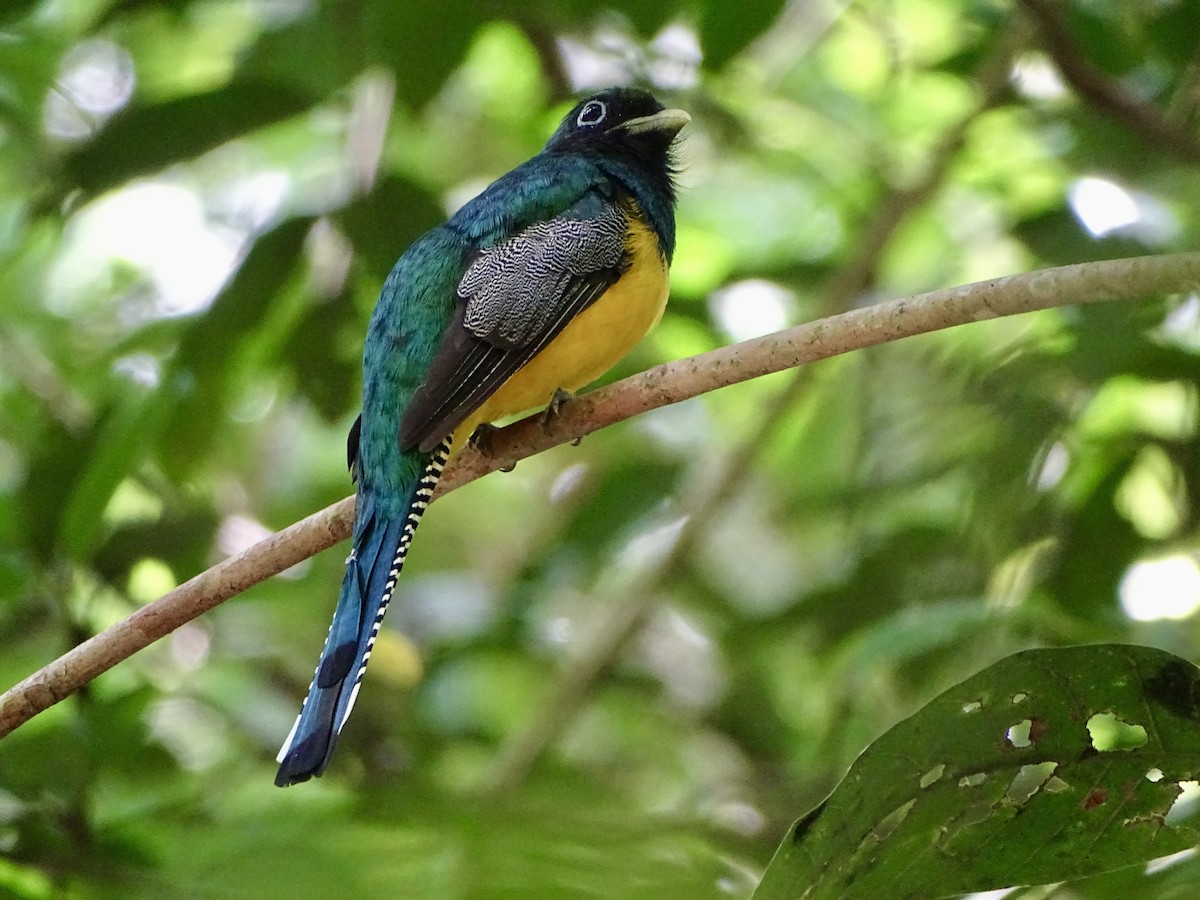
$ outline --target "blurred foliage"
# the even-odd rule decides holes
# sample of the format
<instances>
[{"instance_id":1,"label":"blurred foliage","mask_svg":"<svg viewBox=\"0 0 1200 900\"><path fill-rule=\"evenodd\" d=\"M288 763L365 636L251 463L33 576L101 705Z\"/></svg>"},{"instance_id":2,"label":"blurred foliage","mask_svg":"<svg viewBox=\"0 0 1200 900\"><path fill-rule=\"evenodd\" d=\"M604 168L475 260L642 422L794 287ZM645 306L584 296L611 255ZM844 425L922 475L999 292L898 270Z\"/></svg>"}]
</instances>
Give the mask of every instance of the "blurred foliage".
<instances>
[{"instance_id":1,"label":"blurred foliage","mask_svg":"<svg viewBox=\"0 0 1200 900\"><path fill-rule=\"evenodd\" d=\"M47 897L747 897L796 814L819 803L866 745L944 689L1017 649L1101 641L1139 642L1200 660L1197 399L1200 380L1200 300L1193 295L985 322L820 364L795 392L786 372L646 416L447 496L426 518L352 723L325 778L284 792L272 787L273 755L290 726L327 626L343 559L336 549L263 584L138 655L0 742L0 896ZM392 3L385 0L9 0L0 7L0 676L4 687L224 556L348 493L343 440L356 412L361 341L379 285L405 245L488 182L536 151L576 93L637 78L694 114L685 137L673 303L661 326L612 376L876 299L1061 263L1195 247L1200 234L1200 174L1187 156L1134 128L1123 111L1073 94L1023 6L988 0L835 3ZM1061 6L1066 34L1098 76L1181 134L1194 136L1200 92L1199 1L1111 4L1074 0ZM568 717L562 737L500 794L490 790L502 752L547 714L546 696L619 603L633 573L668 539L682 502L715 481L749 435L767 435L692 552L656 585L654 612ZM1185 897L1200 868L1196 858L1060 887L1061 897Z\"/></svg>"}]
</instances>

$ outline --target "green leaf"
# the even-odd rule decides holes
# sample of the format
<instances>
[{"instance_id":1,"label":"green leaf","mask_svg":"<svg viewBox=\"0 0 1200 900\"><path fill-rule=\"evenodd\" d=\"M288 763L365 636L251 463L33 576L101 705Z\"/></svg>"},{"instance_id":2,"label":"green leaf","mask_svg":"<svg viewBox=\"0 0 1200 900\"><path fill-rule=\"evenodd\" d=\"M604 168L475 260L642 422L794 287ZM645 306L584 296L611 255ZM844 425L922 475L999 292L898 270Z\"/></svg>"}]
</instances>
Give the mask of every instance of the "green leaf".
<instances>
[{"instance_id":1,"label":"green leaf","mask_svg":"<svg viewBox=\"0 0 1200 900\"><path fill-rule=\"evenodd\" d=\"M434 16L424 4L400 4L385 0L368 0L351 8L334 0L323 0L305 5L305 14L282 28L261 35L242 63L243 70L257 77L287 85L303 86L317 94L325 94L348 83L368 66L381 66L396 74L400 101L417 108L435 96L462 58L480 22L477 7L463 0L440 3Z\"/></svg>"},{"instance_id":2,"label":"green leaf","mask_svg":"<svg viewBox=\"0 0 1200 900\"><path fill-rule=\"evenodd\" d=\"M369 194L356 199L337 213L338 220L358 255L364 259L372 277L382 284L401 252L427 230L436 226L445 218L445 213L431 193L407 179L392 173L385 173Z\"/></svg>"},{"instance_id":3,"label":"green leaf","mask_svg":"<svg viewBox=\"0 0 1200 900\"><path fill-rule=\"evenodd\" d=\"M83 561L89 558L100 542L105 526L103 514L114 492L123 479L132 473L148 449L150 441L158 435L175 399L169 392L156 391L143 396L129 394L119 399L103 420L94 445L84 464L78 466L80 473L67 502L59 525L58 546L73 561Z\"/></svg>"},{"instance_id":4,"label":"green leaf","mask_svg":"<svg viewBox=\"0 0 1200 900\"><path fill-rule=\"evenodd\" d=\"M242 373L237 370L244 361L243 354L270 319L271 309L302 258L304 242L313 222L308 217L285 221L257 239L238 270L207 313L198 317L183 335L170 372L161 389L175 393L177 404L162 437L172 472L177 474L204 457L214 436L214 423L221 422Z\"/></svg>"},{"instance_id":5,"label":"green leaf","mask_svg":"<svg viewBox=\"0 0 1200 900\"><path fill-rule=\"evenodd\" d=\"M34 147L39 146L42 139L41 129L46 93L53 84L61 56L65 50L63 43L55 34L30 28L14 30L5 36L2 62L0 66L0 121L15 130L14 136ZM28 10L17 7L9 11L6 3L4 12L0 13L0 24L10 18L15 19ZM6 141L0 141L1 147Z\"/></svg>"},{"instance_id":6,"label":"green leaf","mask_svg":"<svg viewBox=\"0 0 1200 900\"><path fill-rule=\"evenodd\" d=\"M436 15L430 15L428 8L421 4L395 3L388 0L374 0L362 6L362 39L367 59L396 72L400 97L415 107L422 105L434 97L450 74L460 63L480 23L476 5L465 0L452 0L438 5ZM342 9L342 4L334 4L334 9Z\"/></svg>"},{"instance_id":7,"label":"green leaf","mask_svg":"<svg viewBox=\"0 0 1200 900\"><path fill-rule=\"evenodd\" d=\"M1145 37L1139 15L1129 8L1098 9L1082 4L1067 4L1067 26L1069 33L1090 63L1112 75L1123 75L1142 63L1145 57Z\"/></svg>"},{"instance_id":8,"label":"green leaf","mask_svg":"<svg viewBox=\"0 0 1200 900\"><path fill-rule=\"evenodd\" d=\"M733 4L721 2L709 2L701 18L700 36L706 67L717 70L767 29L781 12L784 5L776 0L754 0L752 2Z\"/></svg>"},{"instance_id":9,"label":"green leaf","mask_svg":"<svg viewBox=\"0 0 1200 900\"><path fill-rule=\"evenodd\" d=\"M65 160L67 187L80 187L87 195L95 195L140 175L159 171L174 163L194 158L228 141L306 111L314 105L316 98L292 84L246 78L213 91L146 106L133 106L119 113L94 139Z\"/></svg>"},{"instance_id":10,"label":"green leaf","mask_svg":"<svg viewBox=\"0 0 1200 900\"><path fill-rule=\"evenodd\" d=\"M9 0L0 11L0 22L16 22L28 15L37 4L38 0Z\"/></svg>"},{"instance_id":11,"label":"green leaf","mask_svg":"<svg viewBox=\"0 0 1200 900\"><path fill-rule=\"evenodd\" d=\"M865 751L830 797L795 824L777 851L755 895L756 900L840 898L934 897L1084 877L1193 847L1200 835L1195 825L1168 825L1165 818L1185 782L1200 774L1200 669L1162 650L1128 645L1029 650L1010 656L938 696L915 715L898 724Z\"/></svg>"}]
</instances>

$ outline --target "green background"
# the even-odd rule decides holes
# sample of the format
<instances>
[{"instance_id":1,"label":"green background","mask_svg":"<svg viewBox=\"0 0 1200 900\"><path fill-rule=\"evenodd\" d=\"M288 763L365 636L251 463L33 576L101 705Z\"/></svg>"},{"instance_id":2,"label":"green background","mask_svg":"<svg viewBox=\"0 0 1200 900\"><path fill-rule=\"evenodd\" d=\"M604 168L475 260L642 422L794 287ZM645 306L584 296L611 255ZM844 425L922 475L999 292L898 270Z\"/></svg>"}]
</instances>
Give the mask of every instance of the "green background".
<instances>
[{"instance_id":1,"label":"green background","mask_svg":"<svg viewBox=\"0 0 1200 900\"><path fill-rule=\"evenodd\" d=\"M351 724L324 779L284 791L272 787L273 760L310 678L341 576L342 546L264 583L135 657L0 741L0 897L748 897L790 822L823 799L867 743L945 688L1023 647L1134 641L1200 660L1197 516L1200 300L1178 296L984 322L821 363L657 411L522 463L440 500L426 516ZM665 321L610 377L879 299L1052 265L1192 248L1200 231L1197 114L1200 103L1200 2L1065 3L1047 24L1044 2L944 2L608 4L257 0L10 0L0 7L0 688L10 684L229 553L349 493L343 441L357 410L361 341L380 283L404 246L487 183L538 150L575 95L636 77L693 115L680 151L679 246ZM652 612L570 709L546 701L633 590L652 595ZM749 442L757 446L681 561L648 582L637 574L668 544L681 515ZM1059 889L1058 897L1184 897L1200 863L1190 860L1147 877L1140 868ZM496 775L509 748L549 720L561 733L534 763ZM1122 607L1126 603L1184 597L1174 619Z\"/></svg>"}]
</instances>

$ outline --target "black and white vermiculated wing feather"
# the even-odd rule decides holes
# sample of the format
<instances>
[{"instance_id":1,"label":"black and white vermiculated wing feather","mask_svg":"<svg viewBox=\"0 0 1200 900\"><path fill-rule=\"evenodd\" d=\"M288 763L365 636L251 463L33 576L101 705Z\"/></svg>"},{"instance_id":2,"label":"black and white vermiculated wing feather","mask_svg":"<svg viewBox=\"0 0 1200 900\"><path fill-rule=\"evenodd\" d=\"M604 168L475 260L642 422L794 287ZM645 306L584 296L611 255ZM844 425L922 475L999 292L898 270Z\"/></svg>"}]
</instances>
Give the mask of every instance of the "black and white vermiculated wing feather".
<instances>
[{"instance_id":1,"label":"black and white vermiculated wing feather","mask_svg":"<svg viewBox=\"0 0 1200 900\"><path fill-rule=\"evenodd\" d=\"M613 202L596 203L597 198L587 198L559 217L537 223L477 254L468 266L457 288L459 301L454 320L437 349L427 379L414 396L400 421L399 446L427 450L442 441L522 366L544 349L574 317L597 300L630 265L625 244L627 221L625 212ZM594 215L582 216L581 211L599 205Z\"/></svg>"}]
</instances>

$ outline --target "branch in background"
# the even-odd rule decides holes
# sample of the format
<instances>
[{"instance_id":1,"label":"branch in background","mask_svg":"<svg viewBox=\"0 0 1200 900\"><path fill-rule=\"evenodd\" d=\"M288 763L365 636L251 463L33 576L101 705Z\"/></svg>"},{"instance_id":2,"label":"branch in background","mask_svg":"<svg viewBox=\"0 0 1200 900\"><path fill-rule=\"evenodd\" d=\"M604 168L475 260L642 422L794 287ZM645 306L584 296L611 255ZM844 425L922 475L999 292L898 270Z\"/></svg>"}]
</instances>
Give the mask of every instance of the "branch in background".
<instances>
[{"instance_id":1,"label":"branch in background","mask_svg":"<svg viewBox=\"0 0 1200 900\"><path fill-rule=\"evenodd\" d=\"M86 399L72 386L61 378L55 364L19 332L3 327L0 331L0 357L6 361L5 375L17 380L44 405L64 428L73 433L82 432L92 423L93 414Z\"/></svg>"},{"instance_id":2,"label":"branch in background","mask_svg":"<svg viewBox=\"0 0 1200 900\"><path fill-rule=\"evenodd\" d=\"M541 416L532 416L496 433L493 452L485 457L471 449L463 452L445 474L440 495L499 468L636 415L742 381L871 346L975 321L1060 306L1151 297L1200 289L1200 252L1096 262L1021 274L886 302L852 311L650 369L568 403L557 418L543 426ZM201 574L75 648L0 696L0 737L8 733L124 659L238 593L348 537L352 520L352 500L346 499L295 524Z\"/></svg>"},{"instance_id":3,"label":"branch in background","mask_svg":"<svg viewBox=\"0 0 1200 900\"><path fill-rule=\"evenodd\" d=\"M1074 39L1055 0L1021 0L1022 6L1036 23L1044 45L1063 77L1083 99L1109 114L1119 122L1165 151L1187 162L1200 162L1200 141L1192 134L1178 126L1153 104L1141 102L1122 86L1091 63Z\"/></svg>"}]
</instances>

